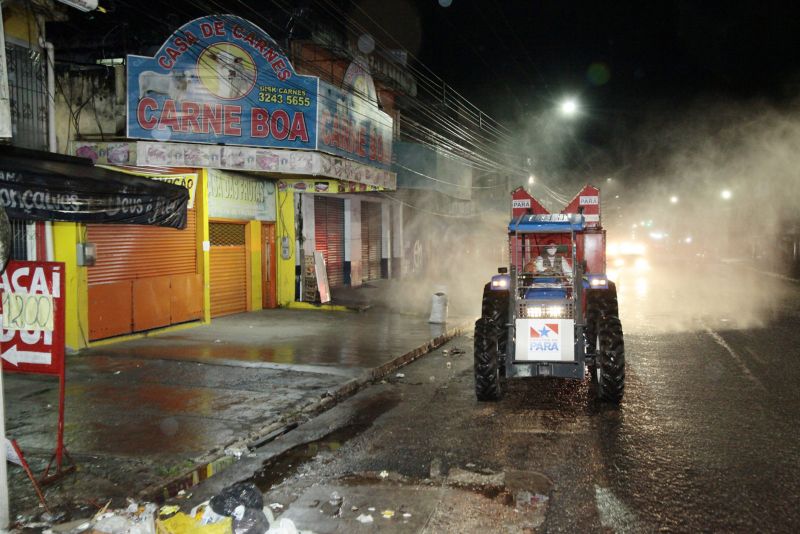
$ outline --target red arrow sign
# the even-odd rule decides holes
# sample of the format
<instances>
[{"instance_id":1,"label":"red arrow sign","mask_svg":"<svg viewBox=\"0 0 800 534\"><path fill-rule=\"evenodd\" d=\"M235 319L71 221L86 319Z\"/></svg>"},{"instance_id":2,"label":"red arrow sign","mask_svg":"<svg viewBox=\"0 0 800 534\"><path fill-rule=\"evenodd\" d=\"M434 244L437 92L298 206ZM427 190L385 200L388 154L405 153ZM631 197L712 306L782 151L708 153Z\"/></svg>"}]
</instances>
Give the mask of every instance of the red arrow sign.
<instances>
[{"instance_id":1,"label":"red arrow sign","mask_svg":"<svg viewBox=\"0 0 800 534\"><path fill-rule=\"evenodd\" d=\"M65 303L64 292L65 268L63 263L11 261L0 278L0 294L2 298L2 327L0 331L0 355L4 371L43 374L62 375L64 367L64 347Z\"/></svg>"}]
</instances>

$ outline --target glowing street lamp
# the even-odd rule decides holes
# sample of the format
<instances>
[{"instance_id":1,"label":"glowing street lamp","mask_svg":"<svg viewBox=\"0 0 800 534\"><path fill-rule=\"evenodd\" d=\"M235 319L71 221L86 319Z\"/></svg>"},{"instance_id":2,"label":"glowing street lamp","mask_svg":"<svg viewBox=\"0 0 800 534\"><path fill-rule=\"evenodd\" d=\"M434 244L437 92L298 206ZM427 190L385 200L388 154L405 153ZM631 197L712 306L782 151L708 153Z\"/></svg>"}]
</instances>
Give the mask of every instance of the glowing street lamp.
<instances>
[{"instance_id":1,"label":"glowing street lamp","mask_svg":"<svg viewBox=\"0 0 800 534\"><path fill-rule=\"evenodd\" d=\"M670 197L670 203L675 204L676 204L679 202L679 198L676 196L674 195Z\"/></svg>"},{"instance_id":2,"label":"glowing street lamp","mask_svg":"<svg viewBox=\"0 0 800 534\"><path fill-rule=\"evenodd\" d=\"M562 115L566 117L573 117L577 114L579 106L577 100L573 98L566 98L560 103L559 109Z\"/></svg>"},{"instance_id":3,"label":"glowing street lamp","mask_svg":"<svg viewBox=\"0 0 800 534\"><path fill-rule=\"evenodd\" d=\"M528 180L528 184L532 186L535 182L535 176L532 174L530 174Z\"/></svg>"},{"instance_id":4,"label":"glowing street lamp","mask_svg":"<svg viewBox=\"0 0 800 534\"><path fill-rule=\"evenodd\" d=\"M724 200L728 200L732 198L732 192L728 189L726 189L721 191L721 198Z\"/></svg>"}]
</instances>

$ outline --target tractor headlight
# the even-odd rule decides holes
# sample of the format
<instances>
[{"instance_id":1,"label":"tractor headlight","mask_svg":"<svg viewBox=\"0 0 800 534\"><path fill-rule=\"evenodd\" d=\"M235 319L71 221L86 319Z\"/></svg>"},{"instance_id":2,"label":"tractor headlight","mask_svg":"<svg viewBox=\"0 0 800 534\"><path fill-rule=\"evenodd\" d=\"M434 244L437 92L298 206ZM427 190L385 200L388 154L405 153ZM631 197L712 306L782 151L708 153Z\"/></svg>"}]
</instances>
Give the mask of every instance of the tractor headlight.
<instances>
[{"instance_id":1,"label":"tractor headlight","mask_svg":"<svg viewBox=\"0 0 800 534\"><path fill-rule=\"evenodd\" d=\"M526 318L558 318L565 317L565 307L562 305L535 305L533 306L528 306L526 310Z\"/></svg>"},{"instance_id":2,"label":"tractor headlight","mask_svg":"<svg viewBox=\"0 0 800 534\"><path fill-rule=\"evenodd\" d=\"M498 279L493 279L491 282L491 287L494 289L507 289L508 287L508 279L504 278L500 278Z\"/></svg>"},{"instance_id":3,"label":"tractor headlight","mask_svg":"<svg viewBox=\"0 0 800 534\"><path fill-rule=\"evenodd\" d=\"M593 278L591 279L590 280L590 286L594 288L595 287L606 287L608 281L604 278Z\"/></svg>"},{"instance_id":4,"label":"tractor headlight","mask_svg":"<svg viewBox=\"0 0 800 534\"><path fill-rule=\"evenodd\" d=\"M539 318L543 317L545 311L543 306L529 306L527 309L527 317L532 318Z\"/></svg>"}]
</instances>

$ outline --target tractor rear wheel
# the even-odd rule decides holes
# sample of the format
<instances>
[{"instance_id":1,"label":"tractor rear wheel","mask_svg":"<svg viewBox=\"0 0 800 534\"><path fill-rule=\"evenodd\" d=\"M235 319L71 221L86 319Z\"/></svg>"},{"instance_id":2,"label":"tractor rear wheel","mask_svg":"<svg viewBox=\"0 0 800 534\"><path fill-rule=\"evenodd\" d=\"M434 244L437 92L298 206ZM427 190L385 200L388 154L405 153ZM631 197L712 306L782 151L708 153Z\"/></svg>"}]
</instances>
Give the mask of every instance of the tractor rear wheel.
<instances>
[{"instance_id":1,"label":"tractor rear wheel","mask_svg":"<svg viewBox=\"0 0 800 534\"><path fill-rule=\"evenodd\" d=\"M597 350L594 373L597 381L597 393L600 400L615 404L620 404L624 393L625 379L625 358L623 332L619 319L615 316L603 315L599 322Z\"/></svg>"},{"instance_id":2,"label":"tractor rear wheel","mask_svg":"<svg viewBox=\"0 0 800 534\"><path fill-rule=\"evenodd\" d=\"M587 293L586 318L586 326L584 331L586 352L587 356L593 358L593 362L589 366L589 371L592 382L596 384L597 378L596 372L597 358L597 339L600 319L603 313L600 291L590 289Z\"/></svg>"},{"instance_id":3,"label":"tractor rear wheel","mask_svg":"<svg viewBox=\"0 0 800 534\"><path fill-rule=\"evenodd\" d=\"M476 397L478 401L496 401L502 397L501 373L500 357L498 349L498 329L483 317L476 321L474 337L474 368Z\"/></svg>"}]
</instances>

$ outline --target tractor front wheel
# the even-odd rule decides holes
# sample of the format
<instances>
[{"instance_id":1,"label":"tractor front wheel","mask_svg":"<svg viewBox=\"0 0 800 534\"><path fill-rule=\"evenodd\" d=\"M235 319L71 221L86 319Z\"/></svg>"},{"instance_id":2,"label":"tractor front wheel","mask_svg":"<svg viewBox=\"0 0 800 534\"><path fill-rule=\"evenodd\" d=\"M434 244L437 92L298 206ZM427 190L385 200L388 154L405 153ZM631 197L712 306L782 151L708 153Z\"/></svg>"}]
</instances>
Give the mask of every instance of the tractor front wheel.
<instances>
[{"instance_id":1,"label":"tractor front wheel","mask_svg":"<svg viewBox=\"0 0 800 534\"><path fill-rule=\"evenodd\" d=\"M495 401L502 398L501 370L498 346L498 331L491 322L482 317L476 321L474 337L474 368L476 397L478 401Z\"/></svg>"},{"instance_id":2,"label":"tractor front wheel","mask_svg":"<svg viewBox=\"0 0 800 534\"><path fill-rule=\"evenodd\" d=\"M597 383L597 393L600 400L614 404L620 404L624 393L625 379L625 357L623 333L620 321L617 317L602 315L599 321L598 336L598 349L595 358L594 372Z\"/></svg>"}]
</instances>

